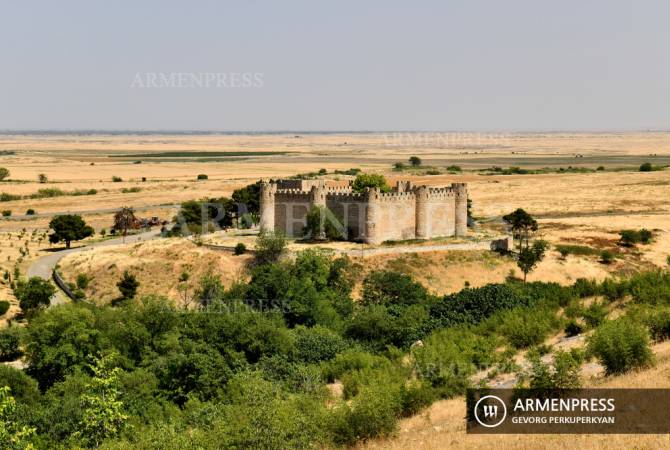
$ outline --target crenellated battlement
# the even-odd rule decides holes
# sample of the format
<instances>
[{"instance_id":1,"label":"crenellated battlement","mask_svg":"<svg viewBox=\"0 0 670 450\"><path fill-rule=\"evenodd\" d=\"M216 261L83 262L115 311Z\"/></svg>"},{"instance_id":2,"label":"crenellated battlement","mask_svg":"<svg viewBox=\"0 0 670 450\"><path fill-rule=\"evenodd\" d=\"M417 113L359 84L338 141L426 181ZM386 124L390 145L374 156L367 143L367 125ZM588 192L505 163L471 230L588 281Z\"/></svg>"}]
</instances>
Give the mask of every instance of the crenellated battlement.
<instances>
[{"instance_id":1,"label":"crenellated battlement","mask_svg":"<svg viewBox=\"0 0 670 450\"><path fill-rule=\"evenodd\" d=\"M467 234L467 185L463 183L454 183L449 186L434 187L425 185L416 186L410 181L399 181L390 192L382 193L379 188L367 188L364 193L353 192L351 185L328 185L326 180L264 180L261 184L261 228L284 231L288 236L299 236L306 223L306 215L311 206L325 206L344 221L343 227L349 230L349 238L370 243L378 243L388 240L411 239L426 239L437 236L463 235ZM298 208L275 208L292 202L307 204Z\"/></svg>"}]
</instances>

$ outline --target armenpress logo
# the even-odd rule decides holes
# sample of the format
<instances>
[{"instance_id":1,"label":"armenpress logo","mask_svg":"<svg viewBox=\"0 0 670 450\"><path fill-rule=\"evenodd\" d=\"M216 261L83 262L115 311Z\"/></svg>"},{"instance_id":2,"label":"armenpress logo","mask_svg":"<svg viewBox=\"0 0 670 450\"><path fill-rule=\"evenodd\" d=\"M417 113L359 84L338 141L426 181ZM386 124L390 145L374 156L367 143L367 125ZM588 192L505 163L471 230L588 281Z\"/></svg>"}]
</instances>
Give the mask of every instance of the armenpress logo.
<instances>
[{"instance_id":1,"label":"armenpress logo","mask_svg":"<svg viewBox=\"0 0 670 450\"><path fill-rule=\"evenodd\" d=\"M474 413L476 421L482 426L490 428L497 427L505 420L507 412L505 403L498 397L493 395L486 395L478 400L476 404L475 403Z\"/></svg>"}]
</instances>

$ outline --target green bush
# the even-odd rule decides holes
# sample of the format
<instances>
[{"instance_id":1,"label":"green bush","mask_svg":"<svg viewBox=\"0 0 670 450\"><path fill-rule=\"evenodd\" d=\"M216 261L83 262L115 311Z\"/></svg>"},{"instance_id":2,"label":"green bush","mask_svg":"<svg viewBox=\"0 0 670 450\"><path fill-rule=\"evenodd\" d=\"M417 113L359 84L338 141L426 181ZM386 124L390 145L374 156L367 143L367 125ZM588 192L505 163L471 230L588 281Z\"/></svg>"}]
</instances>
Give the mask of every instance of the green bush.
<instances>
[{"instance_id":1,"label":"green bush","mask_svg":"<svg viewBox=\"0 0 670 450\"><path fill-rule=\"evenodd\" d=\"M572 289L574 293L577 297L582 298L593 296L599 294L599 283L595 280L591 280L584 278L578 278L573 285Z\"/></svg>"},{"instance_id":2,"label":"green bush","mask_svg":"<svg viewBox=\"0 0 670 450\"><path fill-rule=\"evenodd\" d=\"M391 367L391 361L385 357L377 355L358 349L349 349L337 354L333 360L322 363L322 376L327 382L331 383L340 378L347 372L386 367Z\"/></svg>"},{"instance_id":3,"label":"green bush","mask_svg":"<svg viewBox=\"0 0 670 450\"><path fill-rule=\"evenodd\" d=\"M82 290L87 288L90 282L90 278L87 274L83 273L79 273L76 277L76 286L78 289L82 289Z\"/></svg>"},{"instance_id":4,"label":"green bush","mask_svg":"<svg viewBox=\"0 0 670 450\"><path fill-rule=\"evenodd\" d=\"M383 437L391 435L396 430L397 422L402 410L402 406L398 387L386 385L365 386L358 396L354 398L350 404L342 403L333 411L332 428L333 439L336 444L343 445L352 445L359 440L365 440L377 437Z\"/></svg>"},{"instance_id":5,"label":"green bush","mask_svg":"<svg viewBox=\"0 0 670 450\"><path fill-rule=\"evenodd\" d=\"M539 356L530 357L531 367L529 373L525 376L528 380L528 387L531 389L576 389L581 387L580 371L581 363L581 357L571 352L559 351L555 353L553 361L551 364L544 363Z\"/></svg>"},{"instance_id":6,"label":"green bush","mask_svg":"<svg viewBox=\"0 0 670 450\"><path fill-rule=\"evenodd\" d=\"M631 295L636 302L653 305L660 304L670 305L670 271L658 270L654 271L637 273L628 280L626 284L626 289Z\"/></svg>"},{"instance_id":7,"label":"green bush","mask_svg":"<svg viewBox=\"0 0 670 450\"><path fill-rule=\"evenodd\" d=\"M0 316L4 315L9 309L10 307L10 302L6 301L7 300L3 300L1 301L0 302Z\"/></svg>"},{"instance_id":8,"label":"green bush","mask_svg":"<svg viewBox=\"0 0 670 450\"><path fill-rule=\"evenodd\" d=\"M614 260L614 254L611 252L607 250L603 250L600 255L600 262L607 265L611 264Z\"/></svg>"},{"instance_id":9,"label":"green bush","mask_svg":"<svg viewBox=\"0 0 670 450\"><path fill-rule=\"evenodd\" d=\"M583 309L582 316L587 326L594 328L600 325L606 318L608 314L607 308L603 303L594 302L587 308Z\"/></svg>"},{"instance_id":10,"label":"green bush","mask_svg":"<svg viewBox=\"0 0 670 450\"><path fill-rule=\"evenodd\" d=\"M2 212L2 216L5 217L10 217L12 215L12 211L10 210L3 210Z\"/></svg>"},{"instance_id":11,"label":"green bush","mask_svg":"<svg viewBox=\"0 0 670 450\"><path fill-rule=\"evenodd\" d=\"M623 373L633 368L649 366L654 358L649 345L648 334L644 327L625 317L615 320L606 322L596 329L594 333L588 340L588 352L596 357L605 368L607 374Z\"/></svg>"},{"instance_id":12,"label":"green bush","mask_svg":"<svg viewBox=\"0 0 670 450\"><path fill-rule=\"evenodd\" d=\"M11 327L1 330L0 331L0 361L11 361L16 359L22 355L20 348L22 330L17 327Z\"/></svg>"},{"instance_id":13,"label":"green bush","mask_svg":"<svg viewBox=\"0 0 670 450\"><path fill-rule=\"evenodd\" d=\"M237 243L234 249L234 254L237 255L241 255L245 253L247 249L245 244L243 243Z\"/></svg>"},{"instance_id":14,"label":"green bush","mask_svg":"<svg viewBox=\"0 0 670 450\"><path fill-rule=\"evenodd\" d=\"M206 180L208 179L208 175L206 174L198 174L197 176L197 180Z\"/></svg>"},{"instance_id":15,"label":"green bush","mask_svg":"<svg viewBox=\"0 0 670 450\"><path fill-rule=\"evenodd\" d=\"M34 209L30 208L26 211L26 215L35 215L36 213Z\"/></svg>"},{"instance_id":16,"label":"green bush","mask_svg":"<svg viewBox=\"0 0 670 450\"><path fill-rule=\"evenodd\" d=\"M428 293L425 287L419 283L413 280L411 276L392 271L374 271L367 276L363 282L362 303L368 305L376 304L387 305L411 305L425 302L428 297Z\"/></svg>"},{"instance_id":17,"label":"green bush","mask_svg":"<svg viewBox=\"0 0 670 450\"><path fill-rule=\"evenodd\" d=\"M639 168L639 171L642 172L651 172L653 169L652 163L646 162L642 164L641 164Z\"/></svg>"},{"instance_id":18,"label":"green bush","mask_svg":"<svg viewBox=\"0 0 670 450\"><path fill-rule=\"evenodd\" d=\"M302 361L309 363L314 363L329 360L333 358L342 351L347 348L347 344L341 336L333 331L317 325L311 328L300 326L294 329L297 357Z\"/></svg>"},{"instance_id":19,"label":"green bush","mask_svg":"<svg viewBox=\"0 0 670 450\"><path fill-rule=\"evenodd\" d=\"M461 327L456 327L436 331L424 340L424 345L413 349L416 373L420 379L425 380L438 390L441 396L448 397L463 393L465 388L469 385L469 377L478 371L480 367L489 365L493 360L496 343L492 337L483 335Z\"/></svg>"},{"instance_id":20,"label":"green bush","mask_svg":"<svg viewBox=\"0 0 670 450\"><path fill-rule=\"evenodd\" d=\"M507 338L511 345L517 348L526 348L535 345L541 344L546 338L550 331L554 330L559 327L560 322L553 310L546 308L514 308L516 309L506 311L500 314L500 319L501 323L500 330L501 334Z\"/></svg>"},{"instance_id":21,"label":"green bush","mask_svg":"<svg viewBox=\"0 0 670 450\"><path fill-rule=\"evenodd\" d=\"M121 182L124 180L121 177L117 176L113 176L112 178L112 182Z\"/></svg>"},{"instance_id":22,"label":"green bush","mask_svg":"<svg viewBox=\"0 0 670 450\"><path fill-rule=\"evenodd\" d=\"M665 340L670 338L670 307L664 306L659 307L657 306L652 308L645 308L641 314L641 322L645 324L648 328L652 338L658 341Z\"/></svg>"},{"instance_id":23,"label":"green bush","mask_svg":"<svg viewBox=\"0 0 670 450\"><path fill-rule=\"evenodd\" d=\"M584 328L573 319L569 321L566 325L564 329L566 336L571 337L581 334Z\"/></svg>"}]
</instances>

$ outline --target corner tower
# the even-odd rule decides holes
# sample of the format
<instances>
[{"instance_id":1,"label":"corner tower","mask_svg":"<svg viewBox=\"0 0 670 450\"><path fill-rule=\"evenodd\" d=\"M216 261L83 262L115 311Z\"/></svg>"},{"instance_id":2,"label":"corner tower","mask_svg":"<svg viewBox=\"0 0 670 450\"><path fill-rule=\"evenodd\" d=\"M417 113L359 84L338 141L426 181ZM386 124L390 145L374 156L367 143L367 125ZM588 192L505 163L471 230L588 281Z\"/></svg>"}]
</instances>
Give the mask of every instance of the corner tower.
<instances>
[{"instance_id":1,"label":"corner tower","mask_svg":"<svg viewBox=\"0 0 670 450\"><path fill-rule=\"evenodd\" d=\"M260 227L261 231L267 231L274 232L275 226L275 194L278 186L273 182L264 180L260 184Z\"/></svg>"}]
</instances>

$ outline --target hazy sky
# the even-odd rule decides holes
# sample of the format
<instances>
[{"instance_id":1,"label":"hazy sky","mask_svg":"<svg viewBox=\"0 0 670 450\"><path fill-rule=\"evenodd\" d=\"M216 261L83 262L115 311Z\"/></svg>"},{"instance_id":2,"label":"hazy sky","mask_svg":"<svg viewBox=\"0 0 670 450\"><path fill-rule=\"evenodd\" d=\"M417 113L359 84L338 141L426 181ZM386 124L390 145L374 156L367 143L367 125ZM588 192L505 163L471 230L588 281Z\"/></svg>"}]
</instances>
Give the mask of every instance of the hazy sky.
<instances>
[{"instance_id":1,"label":"hazy sky","mask_svg":"<svg viewBox=\"0 0 670 450\"><path fill-rule=\"evenodd\" d=\"M0 0L0 129L299 130L592 130L670 128L670 1L513 0L411 1L339 0L135 1ZM193 85L193 77L218 77L208 87Z\"/></svg>"}]
</instances>

